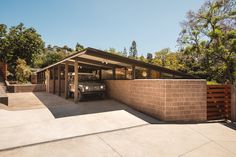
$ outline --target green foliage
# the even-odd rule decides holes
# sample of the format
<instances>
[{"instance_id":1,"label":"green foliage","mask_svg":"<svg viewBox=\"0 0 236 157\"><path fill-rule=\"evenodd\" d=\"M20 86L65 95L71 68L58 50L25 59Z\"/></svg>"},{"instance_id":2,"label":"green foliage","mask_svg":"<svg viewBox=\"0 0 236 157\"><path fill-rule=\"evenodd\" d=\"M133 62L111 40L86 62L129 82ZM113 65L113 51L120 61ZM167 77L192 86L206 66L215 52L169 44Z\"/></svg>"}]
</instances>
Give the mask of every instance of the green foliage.
<instances>
[{"instance_id":1,"label":"green foliage","mask_svg":"<svg viewBox=\"0 0 236 157\"><path fill-rule=\"evenodd\" d=\"M184 69L184 65L181 61L182 57L182 54L177 52L171 52L169 48L164 48L166 49L163 49L155 53L155 57L153 58L151 62L154 64L167 68L174 70L178 70L183 71Z\"/></svg>"},{"instance_id":2,"label":"green foliage","mask_svg":"<svg viewBox=\"0 0 236 157\"><path fill-rule=\"evenodd\" d=\"M34 63L36 56L42 52L44 47L44 43L41 38L41 37L36 31L34 28L26 28L21 22L19 25L11 27L10 29L7 29L6 25L1 24L0 27L0 60L2 60L7 63L8 63L8 69L13 75L16 67L16 62L19 58L25 60L28 65L33 66L34 66Z\"/></svg>"},{"instance_id":3,"label":"green foliage","mask_svg":"<svg viewBox=\"0 0 236 157\"><path fill-rule=\"evenodd\" d=\"M129 57L133 58L137 58L138 56L137 51L138 53L137 49L137 45L135 41L132 41L132 42L129 53Z\"/></svg>"},{"instance_id":4,"label":"green foliage","mask_svg":"<svg viewBox=\"0 0 236 157\"><path fill-rule=\"evenodd\" d=\"M236 50L236 16L235 12L236 8L236 0L209 0L196 12L190 11L187 15L187 19L182 24L182 30L179 37L178 41L180 48L184 55L182 59L186 66L186 71L193 74L197 75L208 80L215 80L221 83L226 82L228 79L232 84L236 78L234 74L236 70L235 66L236 62L235 56Z\"/></svg>"},{"instance_id":5,"label":"green foliage","mask_svg":"<svg viewBox=\"0 0 236 157\"><path fill-rule=\"evenodd\" d=\"M63 51L57 51L46 49L42 52L42 53L37 56L37 58L35 62L35 67L40 68L42 68L54 63L55 63L61 60L70 54L70 53Z\"/></svg>"},{"instance_id":6,"label":"green foliage","mask_svg":"<svg viewBox=\"0 0 236 157\"><path fill-rule=\"evenodd\" d=\"M122 53L123 56L126 57L127 57L128 54L127 53L126 47L124 47L124 49Z\"/></svg>"},{"instance_id":7,"label":"green foliage","mask_svg":"<svg viewBox=\"0 0 236 157\"><path fill-rule=\"evenodd\" d=\"M31 74L31 71L29 66L27 65L25 60L23 59L19 59L21 58L17 59L16 63L16 67L15 71L16 79L19 83L27 83L29 78Z\"/></svg>"},{"instance_id":8,"label":"green foliage","mask_svg":"<svg viewBox=\"0 0 236 157\"><path fill-rule=\"evenodd\" d=\"M207 85L217 85L220 84L215 81L207 81Z\"/></svg>"},{"instance_id":9,"label":"green foliage","mask_svg":"<svg viewBox=\"0 0 236 157\"><path fill-rule=\"evenodd\" d=\"M118 51L114 48L110 47L112 48L107 49L109 50L104 50L107 52L118 55L123 56L123 52L119 51Z\"/></svg>"},{"instance_id":10,"label":"green foliage","mask_svg":"<svg viewBox=\"0 0 236 157\"><path fill-rule=\"evenodd\" d=\"M152 63L153 57L152 53L147 53L147 59L148 63Z\"/></svg>"},{"instance_id":11,"label":"green foliage","mask_svg":"<svg viewBox=\"0 0 236 157\"><path fill-rule=\"evenodd\" d=\"M148 62L148 61L143 55L139 57L139 60L144 62Z\"/></svg>"},{"instance_id":12,"label":"green foliage","mask_svg":"<svg viewBox=\"0 0 236 157\"><path fill-rule=\"evenodd\" d=\"M77 43L75 47L75 51L80 51L84 49L84 46L78 43Z\"/></svg>"}]
</instances>

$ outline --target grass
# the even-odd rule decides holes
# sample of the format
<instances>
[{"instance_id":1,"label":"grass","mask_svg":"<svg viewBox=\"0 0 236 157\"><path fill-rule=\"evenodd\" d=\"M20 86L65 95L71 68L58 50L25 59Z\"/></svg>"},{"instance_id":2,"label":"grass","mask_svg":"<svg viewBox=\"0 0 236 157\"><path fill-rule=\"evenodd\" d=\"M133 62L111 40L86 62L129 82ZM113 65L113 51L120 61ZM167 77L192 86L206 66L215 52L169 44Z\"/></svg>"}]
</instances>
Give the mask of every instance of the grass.
<instances>
[{"instance_id":1,"label":"grass","mask_svg":"<svg viewBox=\"0 0 236 157\"><path fill-rule=\"evenodd\" d=\"M217 85L220 84L214 81L207 81L207 85Z\"/></svg>"}]
</instances>

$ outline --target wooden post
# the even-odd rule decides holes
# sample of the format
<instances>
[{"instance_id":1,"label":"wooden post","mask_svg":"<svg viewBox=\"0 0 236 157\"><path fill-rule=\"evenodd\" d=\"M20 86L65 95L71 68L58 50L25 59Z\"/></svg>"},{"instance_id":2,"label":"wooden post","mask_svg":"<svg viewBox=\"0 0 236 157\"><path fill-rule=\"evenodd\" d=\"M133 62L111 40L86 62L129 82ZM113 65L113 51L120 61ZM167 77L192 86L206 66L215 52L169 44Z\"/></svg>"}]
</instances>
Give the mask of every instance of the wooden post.
<instances>
[{"instance_id":1,"label":"wooden post","mask_svg":"<svg viewBox=\"0 0 236 157\"><path fill-rule=\"evenodd\" d=\"M147 79L151 79L151 70L149 68L147 71Z\"/></svg>"},{"instance_id":2,"label":"wooden post","mask_svg":"<svg viewBox=\"0 0 236 157\"><path fill-rule=\"evenodd\" d=\"M127 79L127 68L125 66L125 79Z\"/></svg>"},{"instance_id":3,"label":"wooden post","mask_svg":"<svg viewBox=\"0 0 236 157\"><path fill-rule=\"evenodd\" d=\"M74 102L77 102L78 100L78 80L79 82L78 77L78 61L79 60L75 59L74 66L74 71L75 75L74 76Z\"/></svg>"},{"instance_id":4,"label":"wooden post","mask_svg":"<svg viewBox=\"0 0 236 157\"><path fill-rule=\"evenodd\" d=\"M132 79L135 79L135 66L133 64L132 69Z\"/></svg>"},{"instance_id":5,"label":"wooden post","mask_svg":"<svg viewBox=\"0 0 236 157\"><path fill-rule=\"evenodd\" d=\"M102 80L102 69L100 69L99 72L99 80Z\"/></svg>"},{"instance_id":6,"label":"wooden post","mask_svg":"<svg viewBox=\"0 0 236 157\"><path fill-rule=\"evenodd\" d=\"M46 84L46 92L48 92L49 94L50 90L49 91L50 87L50 72L48 68L46 71L46 82L45 80Z\"/></svg>"},{"instance_id":7,"label":"wooden post","mask_svg":"<svg viewBox=\"0 0 236 157\"><path fill-rule=\"evenodd\" d=\"M61 66L59 63L58 68L58 94L60 97L61 93Z\"/></svg>"},{"instance_id":8,"label":"wooden post","mask_svg":"<svg viewBox=\"0 0 236 157\"><path fill-rule=\"evenodd\" d=\"M55 94L55 82L56 84L55 79L55 66L53 66L53 94Z\"/></svg>"},{"instance_id":9,"label":"wooden post","mask_svg":"<svg viewBox=\"0 0 236 157\"><path fill-rule=\"evenodd\" d=\"M114 67L112 68L113 80L117 79L116 78L116 68Z\"/></svg>"},{"instance_id":10,"label":"wooden post","mask_svg":"<svg viewBox=\"0 0 236 157\"><path fill-rule=\"evenodd\" d=\"M64 95L67 100L68 96L68 64L66 61L65 66L65 84Z\"/></svg>"}]
</instances>

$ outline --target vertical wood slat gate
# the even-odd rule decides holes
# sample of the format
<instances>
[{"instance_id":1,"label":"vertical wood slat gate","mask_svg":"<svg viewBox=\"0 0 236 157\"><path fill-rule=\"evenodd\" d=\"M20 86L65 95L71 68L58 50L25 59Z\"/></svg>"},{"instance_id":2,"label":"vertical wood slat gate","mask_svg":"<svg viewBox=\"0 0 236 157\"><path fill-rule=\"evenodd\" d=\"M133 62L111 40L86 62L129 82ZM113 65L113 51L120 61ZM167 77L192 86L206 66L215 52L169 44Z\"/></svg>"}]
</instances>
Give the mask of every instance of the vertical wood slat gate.
<instances>
[{"instance_id":1,"label":"vertical wood slat gate","mask_svg":"<svg viewBox=\"0 0 236 157\"><path fill-rule=\"evenodd\" d=\"M231 85L207 85L207 119L210 120L218 120L222 119L226 120L230 120L231 116Z\"/></svg>"}]
</instances>

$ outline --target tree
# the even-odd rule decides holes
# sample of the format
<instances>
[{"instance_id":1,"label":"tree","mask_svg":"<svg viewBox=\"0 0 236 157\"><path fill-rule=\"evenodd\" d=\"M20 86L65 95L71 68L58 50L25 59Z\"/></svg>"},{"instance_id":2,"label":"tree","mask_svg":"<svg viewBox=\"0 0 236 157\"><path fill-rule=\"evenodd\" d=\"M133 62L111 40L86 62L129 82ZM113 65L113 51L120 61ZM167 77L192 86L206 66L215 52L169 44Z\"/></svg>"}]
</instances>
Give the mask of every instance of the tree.
<instances>
[{"instance_id":1,"label":"tree","mask_svg":"<svg viewBox=\"0 0 236 157\"><path fill-rule=\"evenodd\" d=\"M118 51L114 48L110 47L112 48L107 49L109 50L104 50L110 53L116 54L122 56L124 54L122 52Z\"/></svg>"},{"instance_id":2,"label":"tree","mask_svg":"<svg viewBox=\"0 0 236 157\"><path fill-rule=\"evenodd\" d=\"M6 46L7 48L8 44L6 37L7 33L7 26L3 24L0 24L0 60L4 62L6 62L7 58L9 57L6 51Z\"/></svg>"},{"instance_id":3,"label":"tree","mask_svg":"<svg viewBox=\"0 0 236 157\"><path fill-rule=\"evenodd\" d=\"M64 52L66 51L60 50L62 51L57 51L51 50L46 48L42 53L38 55L36 60L35 63L35 67L40 68L42 68L57 62L61 60L67 56L71 54L69 53Z\"/></svg>"},{"instance_id":4,"label":"tree","mask_svg":"<svg viewBox=\"0 0 236 157\"><path fill-rule=\"evenodd\" d=\"M138 57L137 50L137 46L135 41L132 41L132 42L129 53L129 57L133 58L137 58Z\"/></svg>"},{"instance_id":5,"label":"tree","mask_svg":"<svg viewBox=\"0 0 236 157\"><path fill-rule=\"evenodd\" d=\"M234 74L236 70L235 68L236 44L236 0L209 0L196 12L190 11L187 15L187 20L182 23L182 30L179 37L178 41L181 51L186 55L185 59L191 61L187 65L191 72L198 71L197 74L201 77L206 78L209 80L215 80L222 83L228 80L232 83L236 79Z\"/></svg>"},{"instance_id":6,"label":"tree","mask_svg":"<svg viewBox=\"0 0 236 157\"><path fill-rule=\"evenodd\" d=\"M66 45L65 44L62 48L63 51L67 53L68 52L74 52L72 51L74 50Z\"/></svg>"},{"instance_id":7,"label":"tree","mask_svg":"<svg viewBox=\"0 0 236 157\"><path fill-rule=\"evenodd\" d=\"M147 59L148 63L152 63L153 57L152 53L147 53Z\"/></svg>"},{"instance_id":8,"label":"tree","mask_svg":"<svg viewBox=\"0 0 236 157\"><path fill-rule=\"evenodd\" d=\"M84 49L84 46L78 43L77 43L75 47L75 51L80 51Z\"/></svg>"},{"instance_id":9,"label":"tree","mask_svg":"<svg viewBox=\"0 0 236 157\"><path fill-rule=\"evenodd\" d=\"M4 25L1 24L0 29L1 27L1 37L0 42L5 44L1 44L0 53L0 59L5 61L8 65L8 70L14 75L15 70L16 66L16 62L19 58L25 60L27 65L34 66L34 62L36 58L36 56L42 52L44 48L44 43L41 38L41 37L36 31L34 28L26 28L22 23L18 24L20 25L14 26L9 29Z\"/></svg>"},{"instance_id":10,"label":"tree","mask_svg":"<svg viewBox=\"0 0 236 157\"><path fill-rule=\"evenodd\" d=\"M29 66L27 65L25 60L23 59L18 58L16 64L15 74L16 76L17 81L21 83L27 83L29 78L31 74L31 71Z\"/></svg>"},{"instance_id":11,"label":"tree","mask_svg":"<svg viewBox=\"0 0 236 157\"><path fill-rule=\"evenodd\" d=\"M127 51L125 46L122 54L122 55L126 57L127 57Z\"/></svg>"},{"instance_id":12,"label":"tree","mask_svg":"<svg viewBox=\"0 0 236 157\"><path fill-rule=\"evenodd\" d=\"M140 61L147 62L147 60L142 54L139 58Z\"/></svg>"},{"instance_id":13,"label":"tree","mask_svg":"<svg viewBox=\"0 0 236 157\"><path fill-rule=\"evenodd\" d=\"M184 71L185 69L184 65L181 61L183 60L181 60L182 58L181 53L175 52L171 52L169 48L167 48L160 50L155 53L155 57L153 58L152 63L160 66L174 70Z\"/></svg>"}]
</instances>

